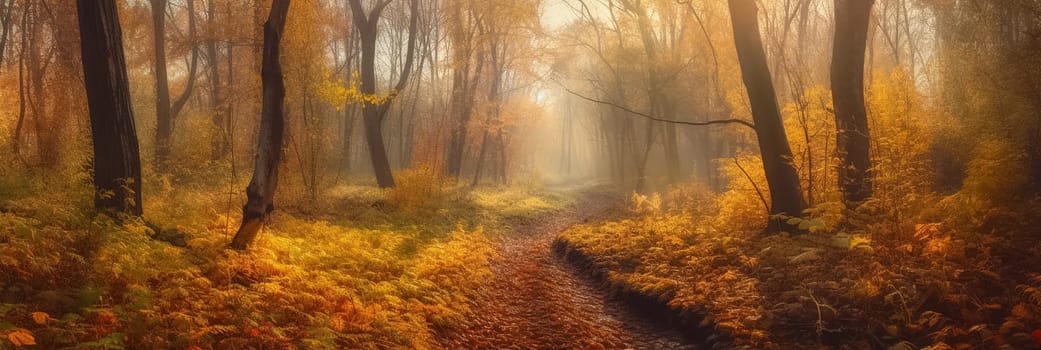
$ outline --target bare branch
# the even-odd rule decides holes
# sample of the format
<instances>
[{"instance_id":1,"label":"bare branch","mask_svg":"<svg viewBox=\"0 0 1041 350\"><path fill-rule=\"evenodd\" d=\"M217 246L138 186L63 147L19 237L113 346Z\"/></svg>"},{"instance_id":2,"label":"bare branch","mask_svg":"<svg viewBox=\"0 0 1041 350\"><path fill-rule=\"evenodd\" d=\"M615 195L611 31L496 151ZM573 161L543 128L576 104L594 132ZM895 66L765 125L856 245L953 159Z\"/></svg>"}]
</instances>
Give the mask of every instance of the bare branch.
<instances>
[{"instance_id":1,"label":"bare branch","mask_svg":"<svg viewBox=\"0 0 1041 350\"><path fill-rule=\"evenodd\" d=\"M642 113L614 103L596 99L582 95L568 88L564 87L565 91L571 94L587 101L599 104L607 105L612 107L650 120L667 123L691 126L705 126L723 124L737 124L745 126L755 130L755 125L748 121L740 119L729 119L711 120L702 122L682 121L665 119Z\"/></svg>"}]
</instances>

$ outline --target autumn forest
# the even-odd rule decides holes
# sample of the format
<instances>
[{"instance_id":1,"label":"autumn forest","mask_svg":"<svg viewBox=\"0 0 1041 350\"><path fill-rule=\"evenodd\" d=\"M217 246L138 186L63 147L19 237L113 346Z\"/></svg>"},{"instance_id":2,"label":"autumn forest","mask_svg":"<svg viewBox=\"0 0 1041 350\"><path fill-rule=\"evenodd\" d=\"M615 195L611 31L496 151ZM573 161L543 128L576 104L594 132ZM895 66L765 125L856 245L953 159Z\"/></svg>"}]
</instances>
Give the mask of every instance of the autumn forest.
<instances>
[{"instance_id":1,"label":"autumn forest","mask_svg":"<svg viewBox=\"0 0 1041 350\"><path fill-rule=\"evenodd\" d=\"M958 349L1039 349L1041 340L1041 0L0 0L0 349Z\"/></svg>"}]
</instances>

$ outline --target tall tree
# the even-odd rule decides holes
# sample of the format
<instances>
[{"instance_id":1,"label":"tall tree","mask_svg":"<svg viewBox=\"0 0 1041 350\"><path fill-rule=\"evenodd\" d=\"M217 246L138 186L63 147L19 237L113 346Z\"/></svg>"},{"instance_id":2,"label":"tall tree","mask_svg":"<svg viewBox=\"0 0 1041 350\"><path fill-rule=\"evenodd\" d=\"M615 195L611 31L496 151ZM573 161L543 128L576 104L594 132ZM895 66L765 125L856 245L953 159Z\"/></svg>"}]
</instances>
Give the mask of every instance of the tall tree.
<instances>
[{"instance_id":1,"label":"tall tree","mask_svg":"<svg viewBox=\"0 0 1041 350\"><path fill-rule=\"evenodd\" d=\"M13 16L14 0L0 0L0 68L2 68L4 61L9 38L12 30L14 17Z\"/></svg>"},{"instance_id":2,"label":"tall tree","mask_svg":"<svg viewBox=\"0 0 1041 350\"><path fill-rule=\"evenodd\" d=\"M81 43L81 53L93 141L94 165L95 206L98 210L121 212L133 215L142 215L140 158L127 77L120 24L115 0L78 0L77 5Z\"/></svg>"},{"instance_id":3,"label":"tall tree","mask_svg":"<svg viewBox=\"0 0 1041 350\"><path fill-rule=\"evenodd\" d=\"M457 179L461 174L466 145L469 132L469 124L473 114L473 108L477 86L484 67L484 52L479 50L477 40L478 29L482 27L483 17L471 3L449 1L444 3L446 10L447 34L452 43L451 50L452 83L448 114L452 118L449 142L446 149L445 174Z\"/></svg>"},{"instance_id":4,"label":"tall tree","mask_svg":"<svg viewBox=\"0 0 1041 350\"><path fill-rule=\"evenodd\" d=\"M377 98L376 93L375 62L376 44L378 37L378 24L383 11L393 0L380 0L375 4L370 12L366 14L360 0L349 0L353 16L353 23L359 34L361 50L360 74L361 78L361 92L369 97L364 102L362 111L366 140L369 147L371 161L378 185L382 188L389 188L395 185L382 134L382 126L384 118L397 94L405 88L412 69L414 59L416 35L418 23L418 9L416 0L410 0L409 4L410 12L408 44L405 62L396 85L386 98Z\"/></svg>"},{"instance_id":5,"label":"tall tree","mask_svg":"<svg viewBox=\"0 0 1041 350\"><path fill-rule=\"evenodd\" d=\"M865 105L864 80L865 52L872 7L874 0L834 0L835 18L835 31L831 69L831 87L834 104L836 127L836 148L839 159L838 170L838 182L846 207L853 208L872 195L871 163L870 154L870 136Z\"/></svg>"},{"instance_id":6,"label":"tall tree","mask_svg":"<svg viewBox=\"0 0 1041 350\"><path fill-rule=\"evenodd\" d=\"M733 28L735 44L743 79L748 95L761 155L771 199L770 212L772 221L767 230L774 231L790 228L786 221L779 218L780 215L797 217L801 216L805 205L802 196L799 177L792 163L792 154L781 118L776 95L762 44L757 16L758 9L755 0L728 0Z\"/></svg>"},{"instance_id":7,"label":"tall tree","mask_svg":"<svg viewBox=\"0 0 1041 350\"><path fill-rule=\"evenodd\" d=\"M194 86L199 55L196 44L192 43L191 58L186 86L180 96L171 104L166 54L166 9L168 5L168 0L151 0L154 41L156 93L156 112L157 124L155 138L155 156L156 168L160 171L166 170L171 148L171 141L175 120L188 101ZM189 40L195 41L195 27L194 0L187 0Z\"/></svg>"},{"instance_id":8,"label":"tall tree","mask_svg":"<svg viewBox=\"0 0 1041 350\"><path fill-rule=\"evenodd\" d=\"M247 202L243 208L243 221L228 248L244 251L255 239L261 226L269 214L274 210L273 201L278 181L279 165L281 161L285 127L284 101L285 97L285 86L280 59L280 42L285 26L290 0L274 0L267 21L264 26L264 43L261 73L263 96L261 112L261 122L255 159L253 176L246 190Z\"/></svg>"},{"instance_id":9,"label":"tall tree","mask_svg":"<svg viewBox=\"0 0 1041 350\"><path fill-rule=\"evenodd\" d=\"M647 91L650 102L651 115L663 115L669 118L674 118L673 113L676 109L673 102L663 90L667 77L663 76L662 68L664 63L659 56L659 42L646 9L640 0L621 0L623 6L635 16L637 26L647 59ZM680 179L680 163L675 124L669 123L664 123L665 134L663 145L668 178L671 183Z\"/></svg>"},{"instance_id":10,"label":"tall tree","mask_svg":"<svg viewBox=\"0 0 1041 350\"><path fill-rule=\"evenodd\" d=\"M205 44L206 58L209 70L210 96L211 107L213 115L211 120L214 133L211 139L211 160L218 160L224 158L231 149L231 140L229 136L229 132L226 128L226 120L231 117L229 113L225 113L224 105L225 101L222 92L222 84L220 72L220 65L218 51L219 40L218 35L218 21L216 7L216 0L209 0L207 6L207 39ZM233 68L229 66L229 73Z\"/></svg>"}]
</instances>

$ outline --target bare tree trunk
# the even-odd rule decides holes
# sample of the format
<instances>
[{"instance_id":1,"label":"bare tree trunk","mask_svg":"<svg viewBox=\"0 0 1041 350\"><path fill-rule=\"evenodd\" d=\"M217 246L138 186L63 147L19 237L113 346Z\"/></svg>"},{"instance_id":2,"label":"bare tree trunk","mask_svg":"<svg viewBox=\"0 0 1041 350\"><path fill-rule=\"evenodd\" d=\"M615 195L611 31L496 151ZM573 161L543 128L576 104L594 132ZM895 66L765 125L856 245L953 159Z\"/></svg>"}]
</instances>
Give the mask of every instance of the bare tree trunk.
<instances>
[{"instance_id":1,"label":"bare tree trunk","mask_svg":"<svg viewBox=\"0 0 1041 350\"><path fill-rule=\"evenodd\" d=\"M260 129L254 167L254 174L247 188L247 202L243 208L243 222L229 245L230 249L245 250L253 242L267 216L274 210L273 200L277 186L279 165L281 161L285 122L284 108L285 88L281 64L279 58L281 37L285 24L290 0L273 0L268 20L264 26L264 45L261 77L263 89L263 97Z\"/></svg>"},{"instance_id":2,"label":"bare tree trunk","mask_svg":"<svg viewBox=\"0 0 1041 350\"><path fill-rule=\"evenodd\" d=\"M485 161L487 151L487 147L489 140L489 131L485 130L483 135L475 170L474 176L470 187L476 187L479 183L482 171L484 161Z\"/></svg>"},{"instance_id":3,"label":"bare tree trunk","mask_svg":"<svg viewBox=\"0 0 1041 350\"><path fill-rule=\"evenodd\" d=\"M661 73L661 63L658 57L658 40L655 36L649 17L640 1L629 0L622 2L629 10L636 15L641 37L649 63L647 86L652 110L664 113L667 117L672 118L673 101L663 92L662 82L664 78ZM675 126L667 123L664 127L665 131L662 143L666 165L669 182L677 181L680 175L678 147ZM642 163L647 164L646 159Z\"/></svg>"},{"instance_id":4,"label":"bare tree trunk","mask_svg":"<svg viewBox=\"0 0 1041 350\"><path fill-rule=\"evenodd\" d=\"M834 102L836 126L836 148L839 160L838 169L838 182L847 208L854 208L872 195L870 140L864 94L864 66L867 35L873 0L835 0L835 34L831 72L832 93Z\"/></svg>"},{"instance_id":5,"label":"bare tree trunk","mask_svg":"<svg viewBox=\"0 0 1041 350\"><path fill-rule=\"evenodd\" d=\"M120 212L138 216L142 214L140 160L125 64L121 32L115 0L78 0L77 4L81 42L81 57L83 65L94 151L94 169L95 205L98 210Z\"/></svg>"},{"instance_id":6,"label":"bare tree trunk","mask_svg":"<svg viewBox=\"0 0 1041 350\"><path fill-rule=\"evenodd\" d=\"M8 43L13 24L13 9L15 0L0 0L0 26L0 68L2 68L6 56Z\"/></svg>"},{"instance_id":7,"label":"bare tree trunk","mask_svg":"<svg viewBox=\"0 0 1041 350\"><path fill-rule=\"evenodd\" d=\"M446 168L448 176L457 177L461 174L466 142L468 135L468 124L472 116L474 95L484 66L483 52L476 59L477 65L472 75L468 72L457 72L453 82L453 93L452 110L460 116L453 127L450 139L448 151Z\"/></svg>"},{"instance_id":8,"label":"bare tree trunk","mask_svg":"<svg viewBox=\"0 0 1041 350\"><path fill-rule=\"evenodd\" d=\"M341 168L345 173L350 174L352 169L353 155L353 137L355 130L357 111L357 107L353 106L346 106L344 110L344 117L345 117L342 137L343 141L341 159Z\"/></svg>"},{"instance_id":9,"label":"bare tree trunk","mask_svg":"<svg viewBox=\"0 0 1041 350\"><path fill-rule=\"evenodd\" d=\"M170 152L170 139L172 132L172 122L169 109L170 99L165 48L165 13L167 5L167 0L151 0L151 5L153 24L154 46L154 71L156 84L155 88L156 94L156 125L154 158L156 169L165 172L167 160Z\"/></svg>"},{"instance_id":10,"label":"bare tree trunk","mask_svg":"<svg viewBox=\"0 0 1041 350\"><path fill-rule=\"evenodd\" d=\"M498 175L497 177L499 184L506 185L508 181L506 170L507 172L507 157L506 146L503 129L500 127L497 132L497 141L499 154L498 161Z\"/></svg>"},{"instance_id":11,"label":"bare tree trunk","mask_svg":"<svg viewBox=\"0 0 1041 350\"><path fill-rule=\"evenodd\" d=\"M224 158L229 153L230 149L229 131L225 129L226 121L229 116L225 115L223 106L224 100L222 93L222 83L220 73L220 66L218 62L218 41L216 32L211 32L206 47L207 60L209 65L211 91L210 98L212 113L212 122L213 134L211 142L211 160L219 160ZM216 10L215 6L216 0L208 0L207 14L210 25L210 29L215 31L217 25Z\"/></svg>"},{"instance_id":12,"label":"bare tree trunk","mask_svg":"<svg viewBox=\"0 0 1041 350\"><path fill-rule=\"evenodd\" d=\"M758 9L754 0L729 0L729 6L733 27L736 48L744 82L748 93L763 164L771 198L771 223L768 227L768 232L793 229L777 215L799 217L803 214L804 204L799 178L792 162L792 153L786 136L759 31L757 16Z\"/></svg>"},{"instance_id":13,"label":"bare tree trunk","mask_svg":"<svg viewBox=\"0 0 1041 350\"><path fill-rule=\"evenodd\" d=\"M168 0L151 0L153 21L155 73L156 85L156 111L155 160L156 169L161 172L166 171L171 150L171 141L175 119L187 102L193 88L196 74L198 59L198 51L193 42L187 85L181 95L171 105L167 68L165 31L166 32L165 16ZM194 0L187 0L187 9L189 13L189 36L191 40L195 40Z\"/></svg>"},{"instance_id":14,"label":"bare tree trunk","mask_svg":"<svg viewBox=\"0 0 1041 350\"><path fill-rule=\"evenodd\" d=\"M368 102L363 103L362 113L366 139L370 153L370 157L377 182L381 188L391 188L395 186L394 180L382 134L382 123L391 103L398 93L405 88L413 65L415 50L416 33L418 24L418 9L416 0L410 0L410 21L408 47L404 65L397 83L388 99L379 104ZM360 0L350 0L354 24L359 33L361 45L361 93L371 96L376 94L375 64L376 44L378 33L378 23L383 11L392 0L381 0L376 3L370 13L366 15Z\"/></svg>"}]
</instances>

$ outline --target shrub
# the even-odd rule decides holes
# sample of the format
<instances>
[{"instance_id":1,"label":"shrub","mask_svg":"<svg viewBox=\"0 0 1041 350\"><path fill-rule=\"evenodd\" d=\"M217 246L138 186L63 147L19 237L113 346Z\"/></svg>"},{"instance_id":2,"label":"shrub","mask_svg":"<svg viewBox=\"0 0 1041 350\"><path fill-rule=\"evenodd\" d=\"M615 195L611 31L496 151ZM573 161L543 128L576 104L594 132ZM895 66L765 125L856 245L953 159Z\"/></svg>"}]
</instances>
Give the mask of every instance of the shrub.
<instances>
[{"instance_id":1,"label":"shrub","mask_svg":"<svg viewBox=\"0 0 1041 350\"><path fill-rule=\"evenodd\" d=\"M400 210L407 212L414 212L422 210L433 210L447 199L449 191L446 179L429 164L424 164L401 171L396 176L396 187L387 191L387 201Z\"/></svg>"}]
</instances>

